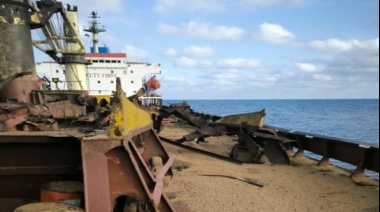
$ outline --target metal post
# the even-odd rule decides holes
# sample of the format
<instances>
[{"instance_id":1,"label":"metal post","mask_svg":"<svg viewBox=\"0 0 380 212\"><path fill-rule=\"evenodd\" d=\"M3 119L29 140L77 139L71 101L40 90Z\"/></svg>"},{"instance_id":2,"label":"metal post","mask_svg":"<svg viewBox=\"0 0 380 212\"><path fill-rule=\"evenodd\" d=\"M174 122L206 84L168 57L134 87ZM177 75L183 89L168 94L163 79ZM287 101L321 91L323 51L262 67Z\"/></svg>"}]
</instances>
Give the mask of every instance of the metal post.
<instances>
[{"instance_id":1,"label":"metal post","mask_svg":"<svg viewBox=\"0 0 380 212\"><path fill-rule=\"evenodd\" d=\"M30 18L28 12L29 6L26 0L0 0L0 79L1 82L19 73L31 72L31 74L17 78L6 85L0 92L0 102L3 102L11 100L29 103L30 101L29 95L32 90L38 88L36 78L36 74L33 50L32 46L31 29L30 25L28 23Z\"/></svg>"}]
</instances>

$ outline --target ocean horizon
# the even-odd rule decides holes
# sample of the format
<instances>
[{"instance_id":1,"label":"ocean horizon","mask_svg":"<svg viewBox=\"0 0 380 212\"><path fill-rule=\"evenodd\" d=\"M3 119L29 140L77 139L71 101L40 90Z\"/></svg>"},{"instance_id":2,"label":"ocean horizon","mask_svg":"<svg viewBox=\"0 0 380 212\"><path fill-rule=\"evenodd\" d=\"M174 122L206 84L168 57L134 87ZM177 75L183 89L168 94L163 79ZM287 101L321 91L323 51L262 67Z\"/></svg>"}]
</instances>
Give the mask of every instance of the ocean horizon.
<instances>
[{"instance_id":1,"label":"ocean horizon","mask_svg":"<svg viewBox=\"0 0 380 212\"><path fill-rule=\"evenodd\" d=\"M167 105L175 103L185 102L189 104L192 109L199 112L222 116L258 111L265 109L266 113L265 122L266 124L287 129L313 133L356 141L378 145L379 143L379 99L364 98L360 99L206 99L164 99L162 104ZM366 131L367 135L362 135L365 133L358 133Z\"/></svg>"}]
</instances>

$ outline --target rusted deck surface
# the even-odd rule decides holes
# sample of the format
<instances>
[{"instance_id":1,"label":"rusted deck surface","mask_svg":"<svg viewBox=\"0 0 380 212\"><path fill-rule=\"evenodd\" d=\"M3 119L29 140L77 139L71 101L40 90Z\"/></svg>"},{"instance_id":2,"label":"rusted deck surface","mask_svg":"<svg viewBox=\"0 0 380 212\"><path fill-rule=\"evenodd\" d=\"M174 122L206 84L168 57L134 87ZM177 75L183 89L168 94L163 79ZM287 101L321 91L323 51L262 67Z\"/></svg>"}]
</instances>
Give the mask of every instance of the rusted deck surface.
<instances>
[{"instance_id":1,"label":"rusted deck surface","mask_svg":"<svg viewBox=\"0 0 380 212\"><path fill-rule=\"evenodd\" d=\"M291 165L272 165L267 162L263 164L248 164L238 165L197 153L164 143L165 148L175 159L173 167L174 175L172 179L165 179L166 184L164 191L179 212L194 211L198 212L207 211L332 211L379 211L379 196L378 181L365 178L362 182L373 186L358 186L348 177L350 173L332 166L321 168L317 166L317 162L306 158L291 158ZM236 144L236 137L222 136L207 138L208 143L184 142L188 145L228 156L233 144ZM191 126L178 123L169 123L158 135L175 141L193 130ZM204 175L222 175L232 177L249 178L263 184L264 187L255 186L239 180L223 177L202 176Z\"/></svg>"}]
</instances>

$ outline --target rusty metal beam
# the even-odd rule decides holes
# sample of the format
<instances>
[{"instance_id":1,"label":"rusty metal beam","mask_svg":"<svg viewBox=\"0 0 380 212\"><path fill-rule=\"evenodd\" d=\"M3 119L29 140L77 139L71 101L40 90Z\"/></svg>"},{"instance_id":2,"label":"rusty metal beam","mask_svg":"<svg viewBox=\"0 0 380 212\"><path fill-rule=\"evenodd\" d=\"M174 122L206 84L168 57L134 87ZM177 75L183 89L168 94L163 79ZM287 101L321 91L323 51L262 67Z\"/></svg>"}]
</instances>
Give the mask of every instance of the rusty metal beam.
<instances>
[{"instance_id":1,"label":"rusty metal beam","mask_svg":"<svg viewBox=\"0 0 380 212\"><path fill-rule=\"evenodd\" d=\"M229 157L218 154L211 152L203 150L182 144L175 141L173 141L167 138L163 137L160 136L160 139L165 142L172 145L182 148L202 154L228 162L230 162L238 165L242 165L244 163L240 161L233 159Z\"/></svg>"},{"instance_id":2,"label":"rusty metal beam","mask_svg":"<svg viewBox=\"0 0 380 212\"><path fill-rule=\"evenodd\" d=\"M377 172L379 172L379 148L366 143L332 137L324 136L316 134L307 133L303 132L291 131L284 129L271 126L268 125L267 127L275 129L277 133L281 136L298 141L292 146L298 148L296 155L304 155L303 151L306 150L319 155L323 156L320 162L322 165L327 163L330 158L334 159L356 166L356 170L353 172L352 176L364 175L364 171L365 169Z\"/></svg>"},{"instance_id":3,"label":"rusty metal beam","mask_svg":"<svg viewBox=\"0 0 380 212\"><path fill-rule=\"evenodd\" d=\"M148 211L174 211L174 209L162 193L161 185L162 179L157 180L153 176L139 152L131 141L127 139L100 140L93 137L90 141L86 139L82 141L82 147L83 169L85 181L86 209L90 211L111 211L115 207L115 203L117 199L125 195L132 197L138 202L140 208L144 208ZM164 166L164 171L169 171L168 167L173 160L169 158L167 163Z\"/></svg>"}]
</instances>

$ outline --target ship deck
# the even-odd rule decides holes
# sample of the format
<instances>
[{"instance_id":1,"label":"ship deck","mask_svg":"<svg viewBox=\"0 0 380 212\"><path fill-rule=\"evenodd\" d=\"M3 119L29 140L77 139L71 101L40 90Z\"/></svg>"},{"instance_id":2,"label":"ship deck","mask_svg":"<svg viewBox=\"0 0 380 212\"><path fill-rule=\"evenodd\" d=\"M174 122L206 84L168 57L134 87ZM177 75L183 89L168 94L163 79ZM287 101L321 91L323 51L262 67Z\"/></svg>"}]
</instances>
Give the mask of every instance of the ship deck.
<instances>
[{"instance_id":1,"label":"ship deck","mask_svg":"<svg viewBox=\"0 0 380 212\"><path fill-rule=\"evenodd\" d=\"M181 212L224 211L326 211L379 211L379 189L377 180L366 178L361 180L361 186L354 183L349 177L349 172L336 167L330 166L322 168L317 166L317 161L304 157L291 157L291 165L274 165L267 162L263 164L238 164L218 159L163 142L165 148L175 160L173 167L174 176L170 179L165 179L164 191L176 209ZM216 153L221 155L228 156L233 144L236 144L236 137L226 136L206 138L207 143L185 142L185 145ZM176 140L194 130L191 126L179 123L168 123L158 136L172 140ZM264 186L262 187L247 183L240 178L248 178Z\"/></svg>"}]
</instances>

